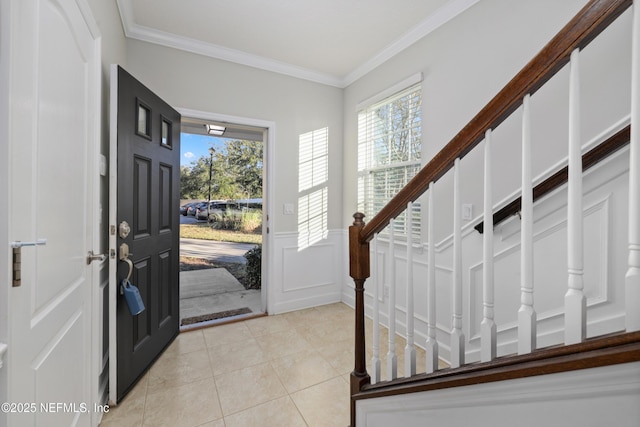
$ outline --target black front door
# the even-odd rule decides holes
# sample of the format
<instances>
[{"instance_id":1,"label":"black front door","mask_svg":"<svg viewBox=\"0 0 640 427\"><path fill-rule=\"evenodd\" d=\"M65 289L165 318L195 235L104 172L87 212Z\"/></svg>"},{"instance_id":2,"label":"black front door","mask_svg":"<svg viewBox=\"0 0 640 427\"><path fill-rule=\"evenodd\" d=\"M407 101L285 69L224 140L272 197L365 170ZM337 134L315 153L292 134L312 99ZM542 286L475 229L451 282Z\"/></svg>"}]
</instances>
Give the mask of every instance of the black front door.
<instances>
[{"instance_id":1,"label":"black front door","mask_svg":"<svg viewBox=\"0 0 640 427\"><path fill-rule=\"evenodd\" d=\"M117 234L118 260L117 279L119 286L129 273L129 264L122 259L128 257L132 262L131 283L139 288L145 310L134 317L130 312L122 292L118 292L117 301L117 395L119 401L129 390L179 332L179 190L180 114L119 66L117 68Z\"/></svg>"}]
</instances>

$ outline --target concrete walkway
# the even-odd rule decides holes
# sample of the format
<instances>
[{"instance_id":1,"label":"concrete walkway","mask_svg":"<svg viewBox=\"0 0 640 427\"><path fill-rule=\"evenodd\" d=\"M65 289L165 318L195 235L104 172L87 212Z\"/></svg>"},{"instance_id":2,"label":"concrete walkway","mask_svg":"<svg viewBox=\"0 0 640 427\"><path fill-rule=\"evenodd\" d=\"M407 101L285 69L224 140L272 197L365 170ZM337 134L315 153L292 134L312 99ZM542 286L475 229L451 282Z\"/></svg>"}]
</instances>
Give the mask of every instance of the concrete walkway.
<instances>
[{"instance_id":1,"label":"concrete walkway","mask_svg":"<svg viewBox=\"0 0 640 427\"><path fill-rule=\"evenodd\" d=\"M180 272L180 314L181 320L192 317L222 312L247 307L252 311L249 315L262 313L261 304L261 290L246 290L233 275L223 268L207 269Z\"/></svg>"},{"instance_id":2,"label":"concrete walkway","mask_svg":"<svg viewBox=\"0 0 640 427\"><path fill-rule=\"evenodd\" d=\"M247 260L243 257L245 253L256 246L255 244L239 243L224 242L205 240L180 238L180 256L192 257L220 261L220 262L239 263L245 264Z\"/></svg>"}]
</instances>

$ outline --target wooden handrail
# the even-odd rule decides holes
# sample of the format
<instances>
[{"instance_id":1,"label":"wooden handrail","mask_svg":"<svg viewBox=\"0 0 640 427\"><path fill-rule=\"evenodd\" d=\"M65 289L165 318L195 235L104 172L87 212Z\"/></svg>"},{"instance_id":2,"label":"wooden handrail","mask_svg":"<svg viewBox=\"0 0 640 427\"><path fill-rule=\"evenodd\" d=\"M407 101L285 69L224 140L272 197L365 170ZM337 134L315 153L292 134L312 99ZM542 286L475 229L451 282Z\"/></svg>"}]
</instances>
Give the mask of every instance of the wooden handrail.
<instances>
[{"instance_id":1,"label":"wooden handrail","mask_svg":"<svg viewBox=\"0 0 640 427\"><path fill-rule=\"evenodd\" d=\"M583 49L619 16L632 5L632 0L591 0L487 105L451 140L451 141L424 166L404 188L367 223L361 231L360 238L361 242L368 242L388 225L390 220L398 216L406 207L408 202L413 202L426 191L430 182L435 182L451 169L456 158L462 158L479 143L483 140L486 130L495 128L520 106L525 95L534 93L564 66L568 63L571 52L577 48Z\"/></svg>"},{"instance_id":2,"label":"wooden handrail","mask_svg":"<svg viewBox=\"0 0 640 427\"><path fill-rule=\"evenodd\" d=\"M582 156L582 161L583 172L587 170L630 143L630 125L627 126ZM533 188L533 198L534 202L545 195L560 187L568 182L568 167L566 166ZM494 226L520 211L522 198L518 197L493 214L493 222ZM474 227L479 233L483 233L484 229L484 222L481 222Z\"/></svg>"}]
</instances>

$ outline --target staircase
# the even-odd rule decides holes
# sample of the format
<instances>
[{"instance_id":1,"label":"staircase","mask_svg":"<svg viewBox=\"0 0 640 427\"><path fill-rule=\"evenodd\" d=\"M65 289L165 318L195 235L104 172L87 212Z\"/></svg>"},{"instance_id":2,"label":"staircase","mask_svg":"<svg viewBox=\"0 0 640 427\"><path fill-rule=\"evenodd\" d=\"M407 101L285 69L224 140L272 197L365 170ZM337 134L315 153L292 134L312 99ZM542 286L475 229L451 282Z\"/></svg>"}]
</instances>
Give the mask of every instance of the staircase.
<instances>
[{"instance_id":1,"label":"staircase","mask_svg":"<svg viewBox=\"0 0 640 427\"><path fill-rule=\"evenodd\" d=\"M350 275L355 285L355 368L351 375L351 426L403 425L425 425L429 421L458 425L456 420L486 412L484 421L472 425L494 425L495 404L523 403L509 398L511 392L525 387L530 399L548 402L541 406L523 406L537 425L555 409L549 390L585 390L582 397L572 396L565 409L581 401L581 415L567 425L575 425L605 413L590 403L593 398L586 390L620 396L610 407L629 407L632 414L640 414L632 402L640 397L640 147L640 65L640 5L632 6L632 0L592 0L376 215L365 224L363 213L356 213L349 234ZM603 129L588 142L581 138L582 113L586 108L581 100L581 57L598 37L622 16L632 17L631 103L629 115ZM533 174L532 118L544 107L547 87L566 78L568 87L568 134L564 151L542 173ZM393 220L418 201L426 211L421 218L425 237L418 242L409 234L404 241L395 239ZM462 225L462 192L469 179L482 182L483 212L477 221ZM507 170L516 164L519 172L515 191L506 198L494 201L493 189L514 181ZM451 213L452 230L444 239L436 238L444 225L437 222L439 208ZM519 155L505 162L502 152L509 144L520 144ZM396 328L406 343L401 361L395 348ZM387 354L380 354L381 329L389 329ZM395 272L396 259L403 259L407 269L400 275ZM380 307L388 281L391 305ZM519 129L518 141L506 137L516 122ZM368 359L364 336L372 338L373 352ZM640 418L625 420L621 425L640 425ZM424 360L416 360L417 346L425 351ZM395 304L395 293L404 294L403 305ZM365 317L373 318L367 331ZM460 398L460 408L450 404ZM509 425L530 425L504 421Z\"/></svg>"}]
</instances>

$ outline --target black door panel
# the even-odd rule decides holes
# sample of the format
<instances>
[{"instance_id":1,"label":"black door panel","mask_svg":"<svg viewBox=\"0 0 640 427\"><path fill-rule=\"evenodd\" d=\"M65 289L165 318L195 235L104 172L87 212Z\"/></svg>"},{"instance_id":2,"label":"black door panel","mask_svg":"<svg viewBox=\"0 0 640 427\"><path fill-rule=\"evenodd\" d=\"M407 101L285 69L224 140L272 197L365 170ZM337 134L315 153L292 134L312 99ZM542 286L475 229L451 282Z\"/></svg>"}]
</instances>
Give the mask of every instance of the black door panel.
<instances>
[{"instance_id":1,"label":"black door panel","mask_svg":"<svg viewBox=\"0 0 640 427\"><path fill-rule=\"evenodd\" d=\"M118 224L125 220L130 226L130 234L123 238L118 235L117 244L119 249L123 243L128 245L134 267L130 281L138 287L146 309L136 317L130 314L123 295L118 294L117 311L117 395L119 400L126 394L179 332L179 182L180 116L177 112L124 70L118 66L118 163L117 216ZM117 280L119 284L128 275L129 265L121 260L118 264Z\"/></svg>"}]
</instances>

